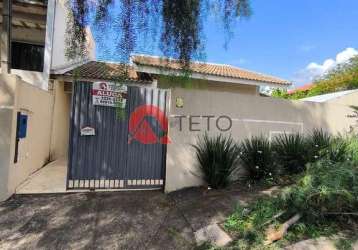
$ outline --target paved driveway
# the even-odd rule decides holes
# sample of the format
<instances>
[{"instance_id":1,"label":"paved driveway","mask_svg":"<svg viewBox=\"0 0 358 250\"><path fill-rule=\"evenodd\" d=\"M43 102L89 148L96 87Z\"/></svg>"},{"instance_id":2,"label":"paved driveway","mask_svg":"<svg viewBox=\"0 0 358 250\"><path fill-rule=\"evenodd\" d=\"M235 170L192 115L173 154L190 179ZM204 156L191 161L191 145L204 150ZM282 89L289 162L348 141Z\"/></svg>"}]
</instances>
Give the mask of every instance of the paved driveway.
<instances>
[{"instance_id":1,"label":"paved driveway","mask_svg":"<svg viewBox=\"0 0 358 250\"><path fill-rule=\"evenodd\" d=\"M212 223L222 222L238 201L243 202L254 197L241 196L240 191L202 193L201 189L190 189L169 196L157 191L114 192L43 195L18 195L5 202L0 203L0 249L192 249L194 245L194 232L199 229Z\"/></svg>"}]
</instances>

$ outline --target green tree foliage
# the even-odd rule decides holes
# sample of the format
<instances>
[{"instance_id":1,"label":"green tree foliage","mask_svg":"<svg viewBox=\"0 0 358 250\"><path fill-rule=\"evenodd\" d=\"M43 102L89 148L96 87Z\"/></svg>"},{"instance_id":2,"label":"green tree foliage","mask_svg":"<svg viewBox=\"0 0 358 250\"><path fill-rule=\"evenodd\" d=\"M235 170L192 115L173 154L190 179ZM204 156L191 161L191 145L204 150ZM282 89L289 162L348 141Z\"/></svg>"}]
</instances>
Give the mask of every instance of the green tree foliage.
<instances>
[{"instance_id":1,"label":"green tree foliage","mask_svg":"<svg viewBox=\"0 0 358 250\"><path fill-rule=\"evenodd\" d=\"M183 66L188 66L191 59L201 57L204 48L202 22L209 15L217 15L221 17L225 28L230 34L230 29L237 18L244 17L249 17L251 13L249 0L131 0L68 0L68 7L70 15L67 19L67 56L70 58L86 55L86 33L85 29L87 25L91 24L99 29L105 40L105 33L112 33L111 37L117 45L118 51L123 62L128 62L129 56L135 49L139 42L139 38L145 36L145 43L149 44L148 34L152 35L151 41L160 43L158 44L165 56L179 59L183 64ZM162 35L157 35L159 30Z\"/></svg>"},{"instance_id":2,"label":"green tree foliage","mask_svg":"<svg viewBox=\"0 0 358 250\"><path fill-rule=\"evenodd\" d=\"M358 87L358 56L351 59L348 63L338 65L338 66L320 79L318 79L313 87L309 92L308 96L315 96L313 95L328 93L342 90L357 89Z\"/></svg>"},{"instance_id":3,"label":"green tree foliage","mask_svg":"<svg viewBox=\"0 0 358 250\"><path fill-rule=\"evenodd\" d=\"M358 89L358 56L354 56L349 62L342 64L337 65L334 69L320 78L315 81L313 86L308 90L297 91L292 94L288 94L286 90L276 89L272 92L272 96L275 97L287 99L299 99L307 97L330 93L340 91L354 89Z\"/></svg>"},{"instance_id":4,"label":"green tree foliage","mask_svg":"<svg viewBox=\"0 0 358 250\"><path fill-rule=\"evenodd\" d=\"M300 90L295 92L291 94L288 93L287 90L279 89L274 89L271 94L272 97L274 97L288 99L296 100L304 98L308 96L308 94L309 90Z\"/></svg>"}]
</instances>

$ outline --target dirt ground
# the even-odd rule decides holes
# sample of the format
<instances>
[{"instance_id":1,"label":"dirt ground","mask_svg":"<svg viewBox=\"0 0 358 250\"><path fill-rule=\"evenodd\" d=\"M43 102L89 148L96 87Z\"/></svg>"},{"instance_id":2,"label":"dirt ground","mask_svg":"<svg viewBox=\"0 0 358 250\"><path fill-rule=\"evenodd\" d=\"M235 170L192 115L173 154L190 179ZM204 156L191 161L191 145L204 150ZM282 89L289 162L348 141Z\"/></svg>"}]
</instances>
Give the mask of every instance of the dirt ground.
<instances>
[{"instance_id":1,"label":"dirt ground","mask_svg":"<svg viewBox=\"0 0 358 250\"><path fill-rule=\"evenodd\" d=\"M249 193L241 191L240 186L231 190L205 192L199 188L188 189L168 195L160 191L103 192L47 195L17 195L7 201L0 203L0 249L192 249L195 245L194 232L210 224L223 222L226 216L230 214L237 203L245 203L265 192L257 192Z\"/></svg>"}]
</instances>

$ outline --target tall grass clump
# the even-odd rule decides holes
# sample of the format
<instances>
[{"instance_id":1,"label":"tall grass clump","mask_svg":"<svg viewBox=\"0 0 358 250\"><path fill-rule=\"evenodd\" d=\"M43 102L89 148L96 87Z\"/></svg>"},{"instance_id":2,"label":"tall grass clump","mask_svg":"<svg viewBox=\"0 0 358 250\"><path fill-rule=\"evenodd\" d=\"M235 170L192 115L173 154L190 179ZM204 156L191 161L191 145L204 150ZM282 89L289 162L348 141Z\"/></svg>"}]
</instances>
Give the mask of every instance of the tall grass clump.
<instances>
[{"instance_id":1,"label":"tall grass clump","mask_svg":"<svg viewBox=\"0 0 358 250\"><path fill-rule=\"evenodd\" d=\"M222 135L211 137L209 137L207 133L202 136L198 137L197 144L193 146L196 152L196 157L200 168L203 174L205 180L210 187L216 189L223 188L227 187L230 183L232 174L237 168L239 152L239 149L236 144L231 137L225 137Z\"/></svg>"},{"instance_id":2,"label":"tall grass clump","mask_svg":"<svg viewBox=\"0 0 358 250\"><path fill-rule=\"evenodd\" d=\"M319 155L319 159L320 159L332 162L339 162L352 161L356 163L358 163L358 139L357 135L352 134L354 135L341 135L333 136L331 137L329 145L321 150L318 155ZM315 161L310 161L313 162Z\"/></svg>"},{"instance_id":3,"label":"tall grass clump","mask_svg":"<svg viewBox=\"0 0 358 250\"><path fill-rule=\"evenodd\" d=\"M306 140L303 135L299 134L287 134L285 133L275 137L274 141L272 146L275 153L275 160L280 167L288 174L296 174L301 172L305 170L305 165L309 160L308 152L309 150L307 146Z\"/></svg>"},{"instance_id":4,"label":"tall grass clump","mask_svg":"<svg viewBox=\"0 0 358 250\"><path fill-rule=\"evenodd\" d=\"M326 159L332 162L340 162L349 161L351 157L350 150L349 152L349 147L350 143L348 138L344 138L343 136L337 136L332 139L332 140L328 148L324 150L323 150L321 154Z\"/></svg>"},{"instance_id":5,"label":"tall grass clump","mask_svg":"<svg viewBox=\"0 0 358 250\"><path fill-rule=\"evenodd\" d=\"M310 162L314 162L322 157L322 152L324 155L324 150L326 150L331 144L332 140L332 136L327 132L322 129L314 129L307 139L308 148L309 150L308 155Z\"/></svg>"},{"instance_id":6,"label":"tall grass clump","mask_svg":"<svg viewBox=\"0 0 358 250\"><path fill-rule=\"evenodd\" d=\"M357 134L353 134L348 140L348 152L350 153L351 159L355 164L358 164L358 136Z\"/></svg>"},{"instance_id":7,"label":"tall grass clump","mask_svg":"<svg viewBox=\"0 0 358 250\"><path fill-rule=\"evenodd\" d=\"M266 178L272 178L273 172L273 158L271 146L269 140L262 136L257 137L253 137L249 139L245 139L240 145L240 156L241 162L243 166L247 172L247 177L251 180L257 181Z\"/></svg>"}]
</instances>

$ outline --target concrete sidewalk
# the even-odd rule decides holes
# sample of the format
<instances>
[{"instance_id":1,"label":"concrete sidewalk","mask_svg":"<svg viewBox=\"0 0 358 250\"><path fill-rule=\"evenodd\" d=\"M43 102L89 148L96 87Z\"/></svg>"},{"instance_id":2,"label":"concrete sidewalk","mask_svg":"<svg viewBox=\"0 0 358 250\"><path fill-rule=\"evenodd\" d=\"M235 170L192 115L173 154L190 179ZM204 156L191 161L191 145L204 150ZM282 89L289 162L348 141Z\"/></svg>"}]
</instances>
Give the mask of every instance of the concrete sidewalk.
<instances>
[{"instance_id":1,"label":"concrete sidewalk","mask_svg":"<svg viewBox=\"0 0 358 250\"><path fill-rule=\"evenodd\" d=\"M14 191L18 194L36 194L57 193L66 193L66 186L67 164L67 159L61 159L50 163L34 173L27 179Z\"/></svg>"}]
</instances>

